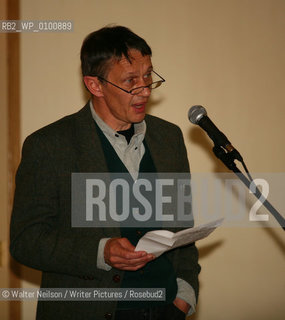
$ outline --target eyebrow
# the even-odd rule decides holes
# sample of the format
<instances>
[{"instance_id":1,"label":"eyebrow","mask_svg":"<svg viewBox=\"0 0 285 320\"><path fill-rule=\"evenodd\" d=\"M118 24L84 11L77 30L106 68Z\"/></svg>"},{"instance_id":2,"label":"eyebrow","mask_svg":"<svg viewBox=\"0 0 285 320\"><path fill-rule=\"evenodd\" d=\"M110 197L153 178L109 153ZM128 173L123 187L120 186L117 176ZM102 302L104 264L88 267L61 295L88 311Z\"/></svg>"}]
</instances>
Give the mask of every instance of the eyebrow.
<instances>
[{"instance_id":1,"label":"eyebrow","mask_svg":"<svg viewBox=\"0 0 285 320\"><path fill-rule=\"evenodd\" d=\"M133 75L137 76L137 73L135 72L129 71L131 72L127 72L126 75L127 76ZM153 71L153 66L150 66L147 70L146 72Z\"/></svg>"}]
</instances>

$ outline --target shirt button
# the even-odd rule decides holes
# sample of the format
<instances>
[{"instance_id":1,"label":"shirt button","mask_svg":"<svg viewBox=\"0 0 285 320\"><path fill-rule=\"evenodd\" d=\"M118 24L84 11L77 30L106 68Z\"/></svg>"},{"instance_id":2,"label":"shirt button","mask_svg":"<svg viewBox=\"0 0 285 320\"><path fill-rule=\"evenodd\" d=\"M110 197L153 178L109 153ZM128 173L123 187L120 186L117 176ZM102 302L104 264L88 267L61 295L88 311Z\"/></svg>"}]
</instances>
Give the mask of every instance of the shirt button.
<instances>
[{"instance_id":1,"label":"shirt button","mask_svg":"<svg viewBox=\"0 0 285 320\"><path fill-rule=\"evenodd\" d=\"M142 235L142 231L138 230L136 232L138 236L141 236Z\"/></svg>"},{"instance_id":2,"label":"shirt button","mask_svg":"<svg viewBox=\"0 0 285 320\"><path fill-rule=\"evenodd\" d=\"M113 276L113 281L116 283L120 282L120 275L117 274Z\"/></svg>"}]
</instances>

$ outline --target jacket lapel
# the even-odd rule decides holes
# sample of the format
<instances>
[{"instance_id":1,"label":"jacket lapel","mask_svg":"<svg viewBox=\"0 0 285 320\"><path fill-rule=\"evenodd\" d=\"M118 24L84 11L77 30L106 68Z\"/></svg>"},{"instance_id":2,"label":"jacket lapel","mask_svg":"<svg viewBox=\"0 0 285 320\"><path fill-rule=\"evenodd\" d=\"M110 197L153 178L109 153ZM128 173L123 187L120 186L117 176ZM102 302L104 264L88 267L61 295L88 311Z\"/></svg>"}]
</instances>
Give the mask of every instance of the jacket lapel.
<instances>
[{"instance_id":1,"label":"jacket lapel","mask_svg":"<svg viewBox=\"0 0 285 320\"><path fill-rule=\"evenodd\" d=\"M86 173L91 172L108 172L108 170L105 158L101 144L101 142L97 134L94 120L91 114L90 107L88 102L84 108L79 111L75 119L75 131L74 135L76 140L77 150L77 162L78 172Z\"/></svg>"},{"instance_id":2,"label":"jacket lapel","mask_svg":"<svg viewBox=\"0 0 285 320\"><path fill-rule=\"evenodd\" d=\"M90 106L88 101L85 107L78 112L75 118L74 132L75 142L77 149L77 160L76 162L77 172L82 173L106 173L109 171L107 165L101 143L100 139L97 133L95 123L90 110ZM92 230L98 233L99 229L103 233L103 237L120 237L120 229L115 227L110 227L106 228L96 228Z\"/></svg>"},{"instance_id":3,"label":"jacket lapel","mask_svg":"<svg viewBox=\"0 0 285 320\"><path fill-rule=\"evenodd\" d=\"M173 166L173 162L171 162L172 155L170 146L165 142L165 137L168 135L160 130L163 130L155 124L153 120L148 116L146 116L145 121L146 121L147 127L145 139L149 149L156 168L157 172L163 173L165 172L169 172ZM159 129L159 134L157 133Z\"/></svg>"}]
</instances>

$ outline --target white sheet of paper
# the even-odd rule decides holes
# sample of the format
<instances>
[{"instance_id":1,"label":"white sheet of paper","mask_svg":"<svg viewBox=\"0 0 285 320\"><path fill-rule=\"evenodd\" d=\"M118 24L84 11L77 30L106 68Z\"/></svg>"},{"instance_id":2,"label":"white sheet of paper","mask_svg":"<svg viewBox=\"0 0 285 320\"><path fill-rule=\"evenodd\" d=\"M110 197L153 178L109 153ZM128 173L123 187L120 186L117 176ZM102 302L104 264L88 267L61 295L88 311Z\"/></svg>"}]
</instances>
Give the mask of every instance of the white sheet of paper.
<instances>
[{"instance_id":1,"label":"white sheet of paper","mask_svg":"<svg viewBox=\"0 0 285 320\"><path fill-rule=\"evenodd\" d=\"M135 251L145 251L153 254L157 257L166 251L184 245L200 240L208 236L212 232L219 226L221 225L224 219L223 218L192 228L185 229L175 233L171 232L167 230L159 230L151 231L145 234L139 241L136 247Z\"/></svg>"}]
</instances>

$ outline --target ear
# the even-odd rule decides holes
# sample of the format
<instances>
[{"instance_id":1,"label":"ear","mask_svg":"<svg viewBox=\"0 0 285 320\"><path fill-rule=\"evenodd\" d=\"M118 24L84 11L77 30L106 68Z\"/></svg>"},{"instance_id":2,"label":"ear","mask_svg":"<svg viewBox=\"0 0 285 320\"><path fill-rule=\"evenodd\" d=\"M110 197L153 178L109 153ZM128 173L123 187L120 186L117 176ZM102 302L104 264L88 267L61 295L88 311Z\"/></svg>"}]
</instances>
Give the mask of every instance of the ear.
<instances>
[{"instance_id":1,"label":"ear","mask_svg":"<svg viewBox=\"0 0 285 320\"><path fill-rule=\"evenodd\" d=\"M100 81L99 81L97 77L85 76L83 78L85 84L87 88L90 92L93 95L98 97L102 97L103 95L102 89L102 85Z\"/></svg>"}]
</instances>

